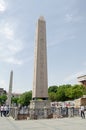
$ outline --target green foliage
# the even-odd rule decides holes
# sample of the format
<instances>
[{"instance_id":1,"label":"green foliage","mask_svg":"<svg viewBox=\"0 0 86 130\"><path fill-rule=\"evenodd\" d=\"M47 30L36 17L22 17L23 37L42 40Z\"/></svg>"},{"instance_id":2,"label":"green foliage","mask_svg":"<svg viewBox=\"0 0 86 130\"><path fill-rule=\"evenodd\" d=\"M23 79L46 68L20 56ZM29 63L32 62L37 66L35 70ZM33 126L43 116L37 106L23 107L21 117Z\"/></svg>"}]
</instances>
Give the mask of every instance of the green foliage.
<instances>
[{"instance_id":1,"label":"green foliage","mask_svg":"<svg viewBox=\"0 0 86 130\"><path fill-rule=\"evenodd\" d=\"M52 92L56 93L58 89L58 86L50 86L48 89L49 94L51 92Z\"/></svg>"},{"instance_id":2,"label":"green foliage","mask_svg":"<svg viewBox=\"0 0 86 130\"><path fill-rule=\"evenodd\" d=\"M63 85L56 87L58 86L52 86L48 88L49 95L49 99L52 101L61 101L72 100L82 97L84 95L86 95L86 87L84 87L81 85L74 85L66 84L68 85Z\"/></svg>"},{"instance_id":3,"label":"green foliage","mask_svg":"<svg viewBox=\"0 0 86 130\"><path fill-rule=\"evenodd\" d=\"M70 101L73 97L72 96L72 87L70 87L66 89L65 94L66 98L69 100L70 98Z\"/></svg>"},{"instance_id":4,"label":"green foliage","mask_svg":"<svg viewBox=\"0 0 86 130\"><path fill-rule=\"evenodd\" d=\"M56 93L52 92L50 92L49 95L49 100L54 101L56 101Z\"/></svg>"},{"instance_id":5,"label":"green foliage","mask_svg":"<svg viewBox=\"0 0 86 130\"><path fill-rule=\"evenodd\" d=\"M7 99L7 95L6 94L2 94L1 96L0 94L0 104L5 104L5 103Z\"/></svg>"},{"instance_id":6,"label":"green foliage","mask_svg":"<svg viewBox=\"0 0 86 130\"><path fill-rule=\"evenodd\" d=\"M11 100L12 104L14 104L18 105L18 103L19 97L12 97Z\"/></svg>"},{"instance_id":7,"label":"green foliage","mask_svg":"<svg viewBox=\"0 0 86 130\"><path fill-rule=\"evenodd\" d=\"M56 92L57 101L65 101L66 99L65 90L65 86L60 86L58 89L57 94Z\"/></svg>"},{"instance_id":8,"label":"green foliage","mask_svg":"<svg viewBox=\"0 0 86 130\"><path fill-rule=\"evenodd\" d=\"M82 96L83 96L83 86L79 85L74 85L72 88L72 95L71 95L73 99L76 99Z\"/></svg>"},{"instance_id":9,"label":"green foliage","mask_svg":"<svg viewBox=\"0 0 86 130\"><path fill-rule=\"evenodd\" d=\"M30 102L30 101L32 98L32 91L28 91L30 92L26 92L21 95L18 101L18 103L19 103L23 106L28 106Z\"/></svg>"},{"instance_id":10,"label":"green foliage","mask_svg":"<svg viewBox=\"0 0 86 130\"><path fill-rule=\"evenodd\" d=\"M80 86L83 87L83 95L86 95L86 87L81 86L83 85Z\"/></svg>"}]
</instances>

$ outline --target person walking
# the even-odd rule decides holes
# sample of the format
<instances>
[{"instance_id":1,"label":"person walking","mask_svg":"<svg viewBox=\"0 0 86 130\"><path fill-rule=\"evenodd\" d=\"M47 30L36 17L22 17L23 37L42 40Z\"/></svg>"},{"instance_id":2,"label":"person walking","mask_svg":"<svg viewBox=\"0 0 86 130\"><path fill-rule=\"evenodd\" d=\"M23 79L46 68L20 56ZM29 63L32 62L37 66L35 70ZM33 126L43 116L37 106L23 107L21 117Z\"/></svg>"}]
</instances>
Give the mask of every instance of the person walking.
<instances>
[{"instance_id":1,"label":"person walking","mask_svg":"<svg viewBox=\"0 0 86 130\"><path fill-rule=\"evenodd\" d=\"M84 106L81 106L80 109L81 112L81 116L84 120L85 118L85 110Z\"/></svg>"},{"instance_id":2,"label":"person walking","mask_svg":"<svg viewBox=\"0 0 86 130\"><path fill-rule=\"evenodd\" d=\"M6 118L7 114L8 109L6 104L4 107L4 115Z\"/></svg>"},{"instance_id":3,"label":"person walking","mask_svg":"<svg viewBox=\"0 0 86 130\"><path fill-rule=\"evenodd\" d=\"M4 110L4 106L2 104L0 109L1 111L1 118L3 116Z\"/></svg>"}]
</instances>

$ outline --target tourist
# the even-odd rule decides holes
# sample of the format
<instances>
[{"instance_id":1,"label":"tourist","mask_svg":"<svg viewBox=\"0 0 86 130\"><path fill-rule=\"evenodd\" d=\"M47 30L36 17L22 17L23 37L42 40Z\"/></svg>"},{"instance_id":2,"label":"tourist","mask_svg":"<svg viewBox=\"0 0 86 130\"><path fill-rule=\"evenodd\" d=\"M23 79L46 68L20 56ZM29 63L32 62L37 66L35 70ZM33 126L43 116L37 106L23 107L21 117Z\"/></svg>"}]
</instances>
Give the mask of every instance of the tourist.
<instances>
[{"instance_id":1,"label":"tourist","mask_svg":"<svg viewBox=\"0 0 86 130\"><path fill-rule=\"evenodd\" d=\"M4 113L4 106L2 104L0 108L1 114L1 118Z\"/></svg>"},{"instance_id":2,"label":"tourist","mask_svg":"<svg viewBox=\"0 0 86 130\"><path fill-rule=\"evenodd\" d=\"M4 116L6 117L7 116L8 108L5 104L4 109Z\"/></svg>"},{"instance_id":3,"label":"tourist","mask_svg":"<svg viewBox=\"0 0 86 130\"><path fill-rule=\"evenodd\" d=\"M85 110L84 106L81 106L80 109L82 119L83 118L85 118Z\"/></svg>"}]
</instances>

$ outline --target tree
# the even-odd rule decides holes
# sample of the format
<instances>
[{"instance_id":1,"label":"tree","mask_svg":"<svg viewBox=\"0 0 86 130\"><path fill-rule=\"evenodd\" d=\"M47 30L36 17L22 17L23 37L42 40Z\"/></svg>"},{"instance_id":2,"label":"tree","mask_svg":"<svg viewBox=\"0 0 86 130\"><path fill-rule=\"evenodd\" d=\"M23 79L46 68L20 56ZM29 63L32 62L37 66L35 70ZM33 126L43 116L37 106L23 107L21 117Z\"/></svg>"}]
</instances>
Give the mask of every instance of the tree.
<instances>
[{"instance_id":1,"label":"tree","mask_svg":"<svg viewBox=\"0 0 86 130\"><path fill-rule=\"evenodd\" d=\"M5 104L5 103L7 99L7 95L6 94L2 94L1 96L0 94L0 104Z\"/></svg>"},{"instance_id":2,"label":"tree","mask_svg":"<svg viewBox=\"0 0 86 130\"><path fill-rule=\"evenodd\" d=\"M18 105L18 103L19 97L12 97L11 100L12 104L14 104Z\"/></svg>"},{"instance_id":3,"label":"tree","mask_svg":"<svg viewBox=\"0 0 86 130\"><path fill-rule=\"evenodd\" d=\"M56 101L56 93L52 92L49 93L49 98L52 102L55 101Z\"/></svg>"},{"instance_id":4,"label":"tree","mask_svg":"<svg viewBox=\"0 0 86 130\"><path fill-rule=\"evenodd\" d=\"M66 99L65 91L65 87L61 86L58 88L58 92L57 90L56 95L57 101L65 101Z\"/></svg>"},{"instance_id":5,"label":"tree","mask_svg":"<svg viewBox=\"0 0 86 130\"><path fill-rule=\"evenodd\" d=\"M72 100L73 99L72 94L72 86L68 88L67 88L65 92L66 100Z\"/></svg>"},{"instance_id":6,"label":"tree","mask_svg":"<svg viewBox=\"0 0 86 130\"><path fill-rule=\"evenodd\" d=\"M56 93L58 89L58 86L50 86L48 89L49 94L51 92L52 92Z\"/></svg>"},{"instance_id":7,"label":"tree","mask_svg":"<svg viewBox=\"0 0 86 130\"><path fill-rule=\"evenodd\" d=\"M82 87L83 95L86 95L86 86L80 85Z\"/></svg>"},{"instance_id":8,"label":"tree","mask_svg":"<svg viewBox=\"0 0 86 130\"><path fill-rule=\"evenodd\" d=\"M30 92L26 92L21 95L18 101L18 103L19 103L23 106L28 106L30 103L31 98L32 100L32 91L28 91Z\"/></svg>"},{"instance_id":9,"label":"tree","mask_svg":"<svg viewBox=\"0 0 86 130\"><path fill-rule=\"evenodd\" d=\"M82 97L84 92L83 91L83 86L81 85L74 85L72 88L72 90L71 95L73 99L76 99Z\"/></svg>"},{"instance_id":10,"label":"tree","mask_svg":"<svg viewBox=\"0 0 86 130\"><path fill-rule=\"evenodd\" d=\"M57 98L57 101L62 101L69 100L73 100L79 98L83 96L83 94L86 94L86 88L81 85L76 85L78 84L71 86L73 85L62 85L58 87L58 90L56 94Z\"/></svg>"}]
</instances>

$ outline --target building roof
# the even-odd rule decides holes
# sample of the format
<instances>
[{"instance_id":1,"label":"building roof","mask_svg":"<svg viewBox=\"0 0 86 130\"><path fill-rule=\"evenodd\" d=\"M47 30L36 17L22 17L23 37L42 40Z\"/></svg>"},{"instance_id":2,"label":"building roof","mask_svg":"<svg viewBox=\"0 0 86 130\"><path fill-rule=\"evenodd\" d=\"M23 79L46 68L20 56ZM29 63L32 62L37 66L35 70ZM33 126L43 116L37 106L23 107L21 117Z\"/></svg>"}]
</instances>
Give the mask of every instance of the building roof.
<instances>
[{"instance_id":1,"label":"building roof","mask_svg":"<svg viewBox=\"0 0 86 130\"><path fill-rule=\"evenodd\" d=\"M79 82L86 81L86 75L84 75L77 77L77 78Z\"/></svg>"}]
</instances>

